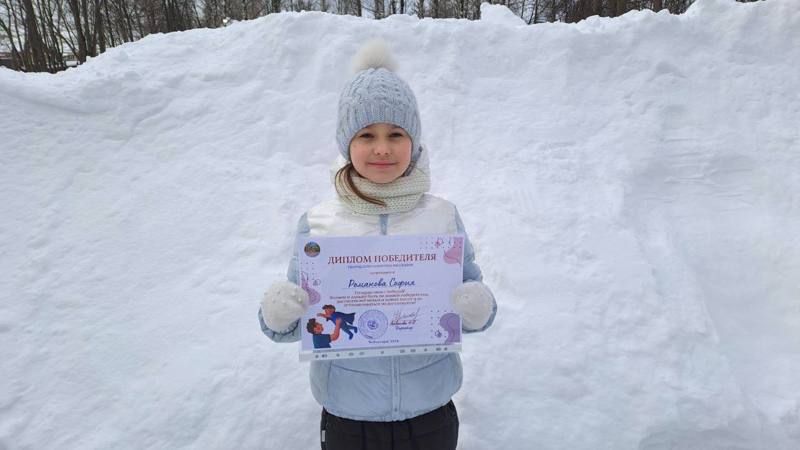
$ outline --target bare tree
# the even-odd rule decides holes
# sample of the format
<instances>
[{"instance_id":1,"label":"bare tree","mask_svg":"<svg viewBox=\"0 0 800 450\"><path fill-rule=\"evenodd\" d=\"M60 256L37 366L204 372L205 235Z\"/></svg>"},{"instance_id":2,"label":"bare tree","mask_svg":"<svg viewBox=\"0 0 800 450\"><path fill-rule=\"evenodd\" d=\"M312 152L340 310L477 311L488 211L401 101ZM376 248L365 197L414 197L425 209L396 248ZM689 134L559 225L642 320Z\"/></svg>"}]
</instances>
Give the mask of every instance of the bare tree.
<instances>
[{"instance_id":1,"label":"bare tree","mask_svg":"<svg viewBox=\"0 0 800 450\"><path fill-rule=\"evenodd\" d=\"M18 70L33 71L57 71L68 67L65 52L81 63L121 43L134 41L152 33L178 31L201 27L221 27L225 18L244 20L282 11L317 10L361 16L368 11L378 20L390 14L414 14L420 17L453 17L473 20L480 19L480 0L417 0L409 4L404 0L325 0L0 0L0 41L9 49L13 67ZM489 0L506 6L529 24L551 21L577 22L594 15L615 17L633 9L667 10L675 14L684 13L694 0Z\"/></svg>"}]
</instances>

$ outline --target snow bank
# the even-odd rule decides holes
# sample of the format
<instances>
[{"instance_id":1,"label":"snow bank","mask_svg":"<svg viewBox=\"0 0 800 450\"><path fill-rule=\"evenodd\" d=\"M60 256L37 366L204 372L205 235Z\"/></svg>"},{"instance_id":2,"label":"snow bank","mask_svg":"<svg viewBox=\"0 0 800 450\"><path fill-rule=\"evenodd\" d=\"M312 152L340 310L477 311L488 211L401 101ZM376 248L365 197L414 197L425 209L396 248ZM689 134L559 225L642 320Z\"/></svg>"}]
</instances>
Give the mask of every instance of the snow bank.
<instances>
[{"instance_id":1,"label":"snow bank","mask_svg":"<svg viewBox=\"0 0 800 450\"><path fill-rule=\"evenodd\" d=\"M800 202L799 112L800 16L796 0L776 0L747 4L718 0L702 0L683 15L634 11L616 19L590 18L580 23L519 26L497 7L484 6L484 21L435 20L396 15L380 21L312 12L279 14L218 29L156 35L112 49L78 68L57 74L23 74L0 69L0 102L5 112L0 150L0 334L4 343L0 354L0 448L317 448L318 411L294 345L275 345L261 335L256 318L258 299L269 283L285 275L295 220L310 206L333 195L326 171L336 152L334 133L337 94L345 79L350 56L368 36L383 36L393 42L401 73L417 93L433 171L433 191L457 203L500 307L495 325L484 334L465 337L465 384L455 399L461 415L460 448L613 449L791 449L800 447Z\"/></svg>"}]
</instances>

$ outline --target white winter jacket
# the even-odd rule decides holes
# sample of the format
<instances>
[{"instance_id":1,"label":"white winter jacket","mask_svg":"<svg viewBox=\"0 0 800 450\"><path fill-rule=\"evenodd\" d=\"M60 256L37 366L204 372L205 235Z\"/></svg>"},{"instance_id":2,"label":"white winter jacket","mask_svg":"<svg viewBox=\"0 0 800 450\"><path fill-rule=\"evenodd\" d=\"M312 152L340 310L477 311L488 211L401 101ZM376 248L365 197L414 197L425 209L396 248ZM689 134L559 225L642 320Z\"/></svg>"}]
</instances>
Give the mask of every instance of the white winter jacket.
<instances>
[{"instance_id":1,"label":"white winter jacket","mask_svg":"<svg viewBox=\"0 0 800 450\"><path fill-rule=\"evenodd\" d=\"M311 361L310 378L313 397L333 415L356 420L381 421L404 420L433 410L447 403L460 388L462 381L462 366L458 353L439 353L431 355L411 355L316 361ZM407 212L375 215L354 214L338 197L314 207L301 217L297 225L296 242L315 236L355 236L454 233L466 233L455 206L450 202L432 195L424 194L415 208ZM266 325L261 311L258 312L262 331L275 342L294 342L299 340L301 328L298 321L283 331L270 330ZM480 269L474 260L474 251L467 236L464 248L464 281L481 281L482 277ZM297 257L296 252L289 265L288 279L298 285ZM490 319L480 330L462 329L466 333L482 331L492 325L496 312L496 302L492 297L493 309Z\"/></svg>"}]
</instances>

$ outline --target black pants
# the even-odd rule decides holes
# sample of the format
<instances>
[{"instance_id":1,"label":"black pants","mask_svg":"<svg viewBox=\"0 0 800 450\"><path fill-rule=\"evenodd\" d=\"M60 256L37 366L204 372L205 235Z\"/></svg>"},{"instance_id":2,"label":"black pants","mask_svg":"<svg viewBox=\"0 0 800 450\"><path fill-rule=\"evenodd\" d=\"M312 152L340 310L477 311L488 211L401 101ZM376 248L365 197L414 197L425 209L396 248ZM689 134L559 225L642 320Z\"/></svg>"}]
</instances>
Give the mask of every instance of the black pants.
<instances>
[{"instance_id":1,"label":"black pants","mask_svg":"<svg viewBox=\"0 0 800 450\"><path fill-rule=\"evenodd\" d=\"M452 400L445 405L425 414L402 421L386 422L376 422L352 420L339 417L328 413L323 407L321 421L321 450L456 450L459 422L455 406Z\"/></svg>"}]
</instances>

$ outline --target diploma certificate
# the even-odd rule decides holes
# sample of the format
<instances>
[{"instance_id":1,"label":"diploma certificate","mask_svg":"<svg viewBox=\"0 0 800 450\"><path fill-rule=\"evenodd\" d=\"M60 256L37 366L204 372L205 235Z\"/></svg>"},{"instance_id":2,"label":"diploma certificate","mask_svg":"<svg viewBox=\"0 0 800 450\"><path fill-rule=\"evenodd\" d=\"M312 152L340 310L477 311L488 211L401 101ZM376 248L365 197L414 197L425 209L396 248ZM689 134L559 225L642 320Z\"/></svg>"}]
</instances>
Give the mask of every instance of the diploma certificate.
<instances>
[{"instance_id":1,"label":"diploma certificate","mask_svg":"<svg viewBox=\"0 0 800 450\"><path fill-rule=\"evenodd\" d=\"M310 309L300 321L301 335L301 361L461 351L461 320L452 307L451 293L463 281L463 258L464 236L460 234L352 237L309 237L298 243L298 277L309 296Z\"/></svg>"}]
</instances>

